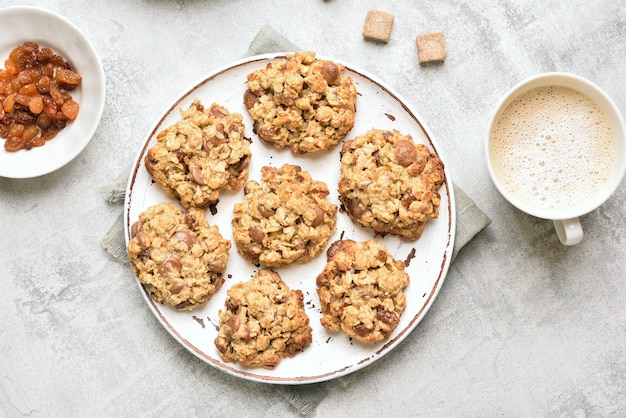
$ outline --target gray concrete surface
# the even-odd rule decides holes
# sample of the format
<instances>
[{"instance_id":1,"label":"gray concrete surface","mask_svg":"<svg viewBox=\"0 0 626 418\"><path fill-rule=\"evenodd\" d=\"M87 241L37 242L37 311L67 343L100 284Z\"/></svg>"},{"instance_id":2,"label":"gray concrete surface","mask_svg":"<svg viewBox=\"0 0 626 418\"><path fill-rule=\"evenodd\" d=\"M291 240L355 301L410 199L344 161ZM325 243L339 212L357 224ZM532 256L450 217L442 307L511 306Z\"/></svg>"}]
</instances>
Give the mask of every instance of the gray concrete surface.
<instances>
[{"instance_id":1,"label":"gray concrete surface","mask_svg":"<svg viewBox=\"0 0 626 418\"><path fill-rule=\"evenodd\" d=\"M622 1L432 1L252 0L107 0L40 0L21 3L48 8L67 17L86 33L100 54L107 77L107 99L101 123L92 142L75 160L52 174L29 180L0 179L0 414L10 417L131 416L295 416L297 412L274 387L234 378L201 362L170 337L144 303L129 268L112 260L100 247L100 239L119 214L120 206L104 202L101 189L129 167L150 126L183 91L212 70L242 56L259 28L268 23L301 47L346 60L375 74L404 94L434 133L454 180L494 221L462 250L451 267L443 287L430 312L409 337L391 353L356 374L350 384L332 388L311 415L322 417L365 416L569 417L626 416L626 230L624 181L610 201L582 219L586 235L581 245L561 247L550 222L523 214L504 201L491 182L485 165L483 145L488 118L501 96L518 81L544 71L567 71L590 79L606 91L623 111L626 107L626 4ZM415 35L438 31L446 33L448 56L443 64L420 66L417 61ZM395 16L391 39L386 45L367 41L360 36L367 9L379 9ZM0 8L15 4L11 1L0 0Z\"/></svg>"}]
</instances>

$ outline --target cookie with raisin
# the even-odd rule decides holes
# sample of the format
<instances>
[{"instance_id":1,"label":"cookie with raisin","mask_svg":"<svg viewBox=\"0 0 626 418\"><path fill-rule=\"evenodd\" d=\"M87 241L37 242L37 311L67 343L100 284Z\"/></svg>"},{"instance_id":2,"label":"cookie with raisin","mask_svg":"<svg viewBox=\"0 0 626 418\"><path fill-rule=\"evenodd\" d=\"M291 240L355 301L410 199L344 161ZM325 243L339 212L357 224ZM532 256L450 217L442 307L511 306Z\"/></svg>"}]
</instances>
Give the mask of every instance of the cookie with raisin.
<instances>
[{"instance_id":1,"label":"cookie with raisin","mask_svg":"<svg viewBox=\"0 0 626 418\"><path fill-rule=\"evenodd\" d=\"M309 324L309 319L304 309L303 296L301 290L291 290L276 272L270 269L260 269L250 281L237 283L228 289L225 304L225 310L219 312L220 322L218 335L214 341L216 347L223 360L227 362L237 362L246 367L260 367L270 369L275 368L283 358L296 355L312 343L312 330Z\"/></svg>"},{"instance_id":2,"label":"cookie with raisin","mask_svg":"<svg viewBox=\"0 0 626 418\"><path fill-rule=\"evenodd\" d=\"M192 105L187 110L181 110L182 119L159 132L156 144L149 149L144 161L147 169L154 180L162 186L166 193L179 201L186 208L194 207L205 208L219 200L220 190L237 190L244 186L248 176L251 155L250 142L244 135L243 115L236 113L231 113L224 107L215 103L206 108L199 99L195 99Z\"/></svg>"},{"instance_id":3,"label":"cookie with raisin","mask_svg":"<svg viewBox=\"0 0 626 418\"><path fill-rule=\"evenodd\" d=\"M263 264L268 267L284 266L293 263L305 263L321 253L336 230L336 215L338 208L327 199L329 191L325 183L313 179L311 174L295 165L285 164L279 168L264 166L261 170L262 178L260 182L252 180L245 185L243 201L234 204L232 224L233 236L239 254L256 264Z\"/></svg>"},{"instance_id":4,"label":"cookie with raisin","mask_svg":"<svg viewBox=\"0 0 626 418\"><path fill-rule=\"evenodd\" d=\"M205 218L203 210L191 207L186 213L172 202L163 202L150 207L139 215L138 219L131 227L131 238L128 244L128 253L133 272L148 291L156 302L170 305L179 310L192 310L205 304L221 287L224 281L223 275L227 266L231 244L229 240L223 238L217 226L210 226Z\"/></svg>"},{"instance_id":5,"label":"cookie with raisin","mask_svg":"<svg viewBox=\"0 0 626 418\"><path fill-rule=\"evenodd\" d=\"M357 95L355 84L349 75L344 77L345 66L330 60L318 59L315 53L310 51L300 51L288 55L283 59L269 63L266 67L248 74L247 79L247 89L244 95L244 103L250 115L254 120L254 132L264 141L279 149L290 149L293 154L311 153L329 150L335 147L354 126Z\"/></svg>"},{"instance_id":6,"label":"cookie with raisin","mask_svg":"<svg viewBox=\"0 0 626 418\"><path fill-rule=\"evenodd\" d=\"M407 304L404 290L410 281L403 262L395 259L383 244L373 239L363 242L346 239L335 241L327 252L327 263L316 279L317 291L320 299L323 317L319 320L325 328L334 331L342 330L350 337L366 343L376 343L388 339L398 324Z\"/></svg>"},{"instance_id":7,"label":"cookie with raisin","mask_svg":"<svg viewBox=\"0 0 626 418\"><path fill-rule=\"evenodd\" d=\"M441 198L438 191L445 180L443 161L423 144L415 143L410 135L393 130L372 129L363 134L343 143L341 154L339 189L339 198L345 211L354 222L365 227L372 228L377 235L394 234L408 240L415 240L419 238L427 222L431 219L437 218Z\"/></svg>"}]
</instances>

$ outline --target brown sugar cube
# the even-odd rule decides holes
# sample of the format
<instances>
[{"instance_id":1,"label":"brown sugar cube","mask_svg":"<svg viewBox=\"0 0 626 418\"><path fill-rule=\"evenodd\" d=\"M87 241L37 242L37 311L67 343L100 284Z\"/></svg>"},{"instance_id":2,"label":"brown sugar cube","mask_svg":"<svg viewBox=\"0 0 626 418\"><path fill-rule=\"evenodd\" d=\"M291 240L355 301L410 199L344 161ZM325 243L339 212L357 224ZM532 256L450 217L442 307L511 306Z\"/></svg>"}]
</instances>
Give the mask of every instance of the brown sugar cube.
<instances>
[{"instance_id":1,"label":"brown sugar cube","mask_svg":"<svg viewBox=\"0 0 626 418\"><path fill-rule=\"evenodd\" d=\"M436 33L426 34L417 36L418 59L420 64L430 62L444 61L446 57L446 47L444 33L442 32L438 32Z\"/></svg>"},{"instance_id":2,"label":"brown sugar cube","mask_svg":"<svg viewBox=\"0 0 626 418\"><path fill-rule=\"evenodd\" d=\"M381 11L373 10L369 10L365 22L363 30L363 37L370 39L387 43L389 40L394 19L393 15Z\"/></svg>"}]
</instances>

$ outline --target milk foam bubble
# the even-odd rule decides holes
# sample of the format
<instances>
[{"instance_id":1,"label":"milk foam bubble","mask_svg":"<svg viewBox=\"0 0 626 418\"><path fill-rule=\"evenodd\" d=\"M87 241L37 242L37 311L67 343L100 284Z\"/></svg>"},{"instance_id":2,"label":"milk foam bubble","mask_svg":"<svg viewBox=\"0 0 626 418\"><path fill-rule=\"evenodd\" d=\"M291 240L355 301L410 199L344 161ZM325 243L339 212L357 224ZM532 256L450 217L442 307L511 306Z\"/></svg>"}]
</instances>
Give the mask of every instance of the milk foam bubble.
<instances>
[{"instance_id":1,"label":"milk foam bubble","mask_svg":"<svg viewBox=\"0 0 626 418\"><path fill-rule=\"evenodd\" d=\"M534 88L515 99L500 113L491 130L490 153L494 172L506 189L518 198L541 210L557 210L577 206L601 191L610 178L614 163L614 137L611 125L607 117L593 100L578 91L563 86L548 86Z\"/></svg>"}]
</instances>

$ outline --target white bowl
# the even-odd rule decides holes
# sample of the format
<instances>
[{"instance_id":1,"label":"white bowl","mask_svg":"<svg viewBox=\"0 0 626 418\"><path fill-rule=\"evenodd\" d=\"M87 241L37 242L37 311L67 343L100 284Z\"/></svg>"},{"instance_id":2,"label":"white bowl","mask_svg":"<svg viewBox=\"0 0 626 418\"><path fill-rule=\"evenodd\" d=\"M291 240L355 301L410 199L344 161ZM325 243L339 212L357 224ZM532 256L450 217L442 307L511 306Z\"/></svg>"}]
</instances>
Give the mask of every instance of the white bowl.
<instances>
[{"instance_id":1,"label":"white bowl","mask_svg":"<svg viewBox=\"0 0 626 418\"><path fill-rule=\"evenodd\" d=\"M0 66L7 59L12 49L26 41L36 41L41 47L46 46L72 63L82 78L82 84L70 94L80 104L80 110L77 118L60 131L58 135L43 146L15 152L7 152L4 148L4 139L0 139L0 176L11 178L32 178L49 173L65 165L79 154L89 143L97 128L104 108L105 92L105 77L99 57L88 39L75 25L59 15L41 8L20 6L0 9Z\"/></svg>"}]
</instances>

